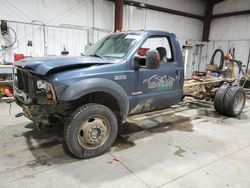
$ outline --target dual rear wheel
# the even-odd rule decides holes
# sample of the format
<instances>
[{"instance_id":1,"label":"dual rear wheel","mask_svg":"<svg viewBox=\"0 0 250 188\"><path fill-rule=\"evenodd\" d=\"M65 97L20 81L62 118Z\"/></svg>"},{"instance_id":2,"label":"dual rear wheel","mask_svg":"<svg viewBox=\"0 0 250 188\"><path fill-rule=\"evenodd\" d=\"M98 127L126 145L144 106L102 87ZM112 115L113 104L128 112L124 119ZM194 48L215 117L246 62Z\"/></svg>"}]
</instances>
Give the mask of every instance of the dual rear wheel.
<instances>
[{"instance_id":1,"label":"dual rear wheel","mask_svg":"<svg viewBox=\"0 0 250 188\"><path fill-rule=\"evenodd\" d=\"M221 114L227 116L236 117L241 114L245 105L246 98L246 94L243 88L236 86L234 87L232 86L228 83L224 83L217 91L214 100L214 106L216 111Z\"/></svg>"}]
</instances>

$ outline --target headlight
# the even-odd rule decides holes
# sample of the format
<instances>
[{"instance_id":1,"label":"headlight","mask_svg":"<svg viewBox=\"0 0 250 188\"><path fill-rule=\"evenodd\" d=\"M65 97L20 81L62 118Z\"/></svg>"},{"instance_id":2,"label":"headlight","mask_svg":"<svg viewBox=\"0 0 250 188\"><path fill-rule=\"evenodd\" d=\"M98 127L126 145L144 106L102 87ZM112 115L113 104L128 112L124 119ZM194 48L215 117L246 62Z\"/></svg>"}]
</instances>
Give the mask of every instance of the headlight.
<instances>
[{"instance_id":1,"label":"headlight","mask_svg":"<svg viewBox=\"0 0 250 188\"><path fill-rule=\"evenodd\" d=\"M37 87L38 89L46 92L47 99L49 100L53 100L54 99L55 101L55 95L52 85L47 82L42 80L38 80L37 83Z\"/></svg>"}]
</instances>

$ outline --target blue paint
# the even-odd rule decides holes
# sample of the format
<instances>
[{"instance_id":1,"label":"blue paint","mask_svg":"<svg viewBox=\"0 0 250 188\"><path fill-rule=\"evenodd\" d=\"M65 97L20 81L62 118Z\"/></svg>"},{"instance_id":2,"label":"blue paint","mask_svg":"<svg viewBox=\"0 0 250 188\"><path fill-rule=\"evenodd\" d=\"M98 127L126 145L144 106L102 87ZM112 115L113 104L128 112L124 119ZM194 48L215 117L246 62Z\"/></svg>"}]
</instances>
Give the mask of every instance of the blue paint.
<instances>
[{"instance_id":1,"label":"blue paint","mask_svg":"<svg viewBox=\"0 0 250 188\"><path fill-rule=\"evenodd\" d=\"M119 54L113 54L102 56L100 55L106 55L97 50L98 46L90 52L99 52L95 54L88 53L84 56L74 57L47 57L27 59L18 62L17 66L21 69L29 70L34 76L40 79L44 79L52 85L56 94L56 98L60 101L72 101L88 93L99 91L104 91L113 95L120 104L122 109L123 116L125 119L128 113L141 113L141 111L132 110L139 105L143 106L146 103L153 108L148 108L148 111L165 108L175 104L181 100L183 92L183 86L184 76L182 55L180 46L175 34L161 31L136 31L116 33L110 35L103 39L103 41L111 39L114 40L119 38L126 37L133 41L133 43L124 44L119 46ZM142 68L136 71L133 67L134 62L133 59L139 49L148 38L154 36L167 37L171 46L172 56L171 62L161 64L158 69L150 69ZM155 75L162 77L165 76L175 79L172 85L164 85L154 88L149 88L143 81L150 78ZM115 80L114 78L120 78L121 74L125 79L119 79ZM137 95L132 95L132 93L140 93ZM136 40L130 36L135 36Z\"/></svg>"}]
</instances>

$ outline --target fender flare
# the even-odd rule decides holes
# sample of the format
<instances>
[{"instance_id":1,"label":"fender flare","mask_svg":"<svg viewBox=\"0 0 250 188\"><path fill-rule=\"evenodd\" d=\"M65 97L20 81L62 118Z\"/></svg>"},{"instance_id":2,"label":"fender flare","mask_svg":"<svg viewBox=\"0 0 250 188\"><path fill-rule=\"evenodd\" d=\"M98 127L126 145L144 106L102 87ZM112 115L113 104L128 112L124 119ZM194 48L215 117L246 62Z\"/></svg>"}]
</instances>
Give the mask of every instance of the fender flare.
<instances>
[{"instance_id":1,"label":"fender flare","mask_svg":"<svg viewBox=\"0 0 250 188\"><path fill-rule=\"evenodd\" d=\"M125 120L128 114L129 108L129 99L125 91L121 86L114 82L110 80L101 78L88 78L90 79L85 79L77 82L71 85L65 90L63 92L61 95L59 100L64 101L73 101L78 99L85 95L95 92L105 92L113 96L116 100L119 105L120 109L120 115L123 121Z\"/></svg>"}]
</instances>

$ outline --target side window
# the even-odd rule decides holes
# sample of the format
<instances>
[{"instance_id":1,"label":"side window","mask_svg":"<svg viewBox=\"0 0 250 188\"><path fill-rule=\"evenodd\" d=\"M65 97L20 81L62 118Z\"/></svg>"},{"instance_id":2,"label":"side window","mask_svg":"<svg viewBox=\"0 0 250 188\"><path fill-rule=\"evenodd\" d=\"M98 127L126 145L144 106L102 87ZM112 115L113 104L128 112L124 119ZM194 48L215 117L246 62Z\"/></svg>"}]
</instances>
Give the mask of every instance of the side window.
<instances>
[{"instance_id":1,"label":"side window","mask_svg":"<svg viewBox=\"0 0 250 188\"><path fill-rule=\"evenodd\" d=\"M154 36L149 38L148 38L142 46L140 50L139 48L138 55L143 55L149 50L156 50L159 52L161 61L163 63L169 62L173 62L173 59L171 47L169 40L167 37L159 36ZM141 51L141 54L140 53Z\"/></svg>"}]
</instances>

